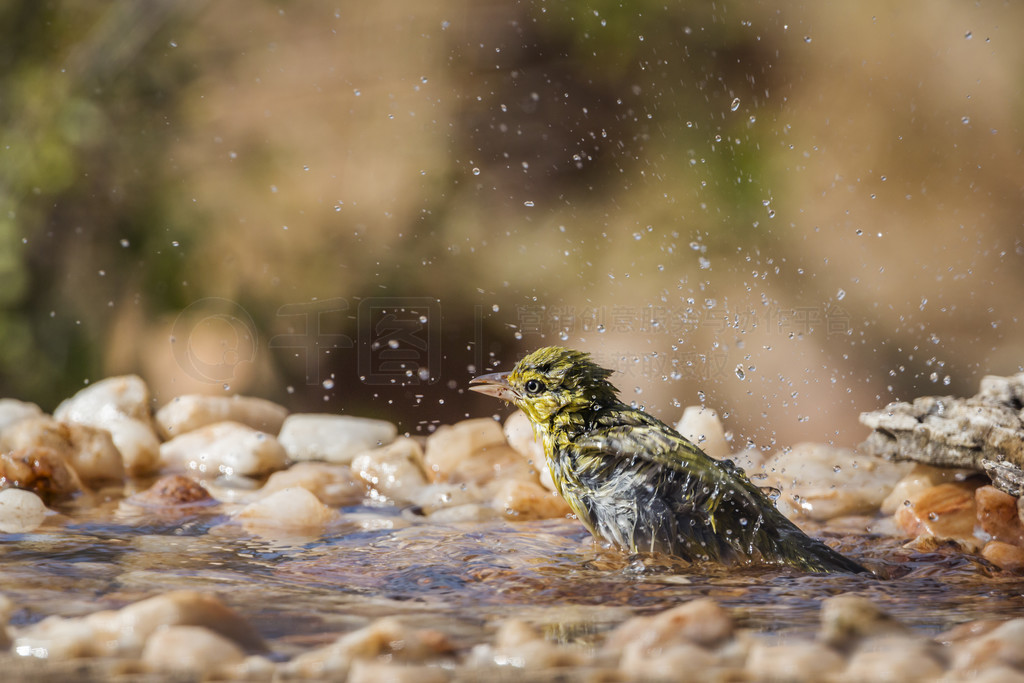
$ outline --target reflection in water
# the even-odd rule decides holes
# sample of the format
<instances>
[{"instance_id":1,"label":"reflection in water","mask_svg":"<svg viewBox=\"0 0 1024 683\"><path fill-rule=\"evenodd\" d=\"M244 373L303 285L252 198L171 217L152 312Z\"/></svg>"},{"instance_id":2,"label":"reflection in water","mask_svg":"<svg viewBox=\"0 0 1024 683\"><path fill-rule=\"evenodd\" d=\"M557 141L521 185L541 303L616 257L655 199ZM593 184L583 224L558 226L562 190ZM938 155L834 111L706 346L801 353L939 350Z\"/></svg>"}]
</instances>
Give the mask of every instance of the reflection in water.
<instances>
[{"instance_id":1,"label":"reflection in water","mask_svg":"<svg viewBox=\"0 0 1024 683\"><path fill-rule=\"evenodd\" d=\"M632 615L653 613L698 597L712 597L732 612L741 625L762 631L808 634L817 629L821 599L843 593L861 593L910 626L931 634L970 619L1016 616L1024 606L1023 579L988 575L986 568L959 552L916 553L902 548L896 540L867 536L843 536L841 550L871 567L879 576L805 575L787 569L692 567L665 557L630 557L595 546L589 533L573 520L498 522L444 525L421 523L394 529L363 530L367 513L398 520L402 514L395 508L345 508L352 520L319 537L262 538L235 524L218 508L191 511L186 517L135 526L123 514L112 523L113 502L76 517L76 524L49 524L35 533L11 536L0 547L5 591L20 608L11 621L16 625L34 622L48 615L80 615L181 588L216 592L254 623L281 656L323 642L379 616L399 615L412 626L441 629L463 647L483 641L496 622L513 616L538 626L553 640L585 642Z\"/></svg>"}]
</instances>

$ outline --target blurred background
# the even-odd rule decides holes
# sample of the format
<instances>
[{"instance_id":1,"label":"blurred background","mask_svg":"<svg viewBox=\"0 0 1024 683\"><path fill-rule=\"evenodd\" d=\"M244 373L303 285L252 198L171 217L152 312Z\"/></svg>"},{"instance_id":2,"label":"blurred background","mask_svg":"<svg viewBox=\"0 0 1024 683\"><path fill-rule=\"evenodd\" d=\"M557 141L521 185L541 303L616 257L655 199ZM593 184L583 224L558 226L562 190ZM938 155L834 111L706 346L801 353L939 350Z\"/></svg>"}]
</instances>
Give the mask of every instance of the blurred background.
<instances>
[{"instance_id":1,"label":"blurred background","mask_svg":"<svg viewBox=\"0 0 1024 683\"><path fill-rule=\"evenodd\" d=\"M256 1L108 3L75 1L7 0L0 10L0 395L32 400L49 410L85 384L113 374L137 372L151 384L158 405L181 393L243 393L271 398L293 409L384 416L412 434L470 415L506 414L493 400L463 391L473 374L509 367L527 351L550 343L581 347L615 370L622 396L673 423L687 404L717 408L737 442L768 450L807 440L853 445L866 436L857 414L921 394L974 394L981 376L1021 371L1024 286L1024 5L1017 3L903 2L467 2L463 0L317 3Z\"/></svg>"}]
</instances>

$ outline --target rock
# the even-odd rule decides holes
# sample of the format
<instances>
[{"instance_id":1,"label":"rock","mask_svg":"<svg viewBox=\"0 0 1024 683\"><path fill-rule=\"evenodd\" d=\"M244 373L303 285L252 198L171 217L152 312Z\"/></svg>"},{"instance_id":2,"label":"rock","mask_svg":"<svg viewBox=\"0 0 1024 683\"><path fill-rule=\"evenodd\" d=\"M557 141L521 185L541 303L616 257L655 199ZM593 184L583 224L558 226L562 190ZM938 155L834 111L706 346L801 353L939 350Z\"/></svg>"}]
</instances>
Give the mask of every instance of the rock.
<instances>
[{"instance_id":1,"label":"rock","mask_svg":"<svg viewBox=\"0 0 1024 683\"><path fill-rule=\"evenodd\" d=\"M81 492L83 487L78 475L64 460L57 451L44 447L36 447L0 454L0 488L15 488L30 491L38 495L47 504L66 499Z\"/></svg>"},{"instance_id":2,"label":"rock","mask_svg":"<svg viewBox=\"0 0 1024 683\"><path fill-rule=\"evenodd\" d=\"M391 501L408 502L412 500L418 490L427 484L423 461L423 450L415 440L407 437L401 437L386 446L361 453L352 460L351 471L372 488L377 497Z\"/></svg>"},{"instance_id":3,"label":"rock","mask_svg":"<svg viewBox=\"0 0 1024 683\"><path fill-rule=\"evenodd\" d=\"M317 530L338 519L338 513L325 505L311 492L301 487L293 487L280 490L246 506L234 516L248 526L267 527L288 530Z\"/></svg>"},{"instance_id":4,"label":"rock","mask_svg":"<svg viewBox=\"0 0 1024 683\"><path fill-rule=\"evenodd\" d=\"M357 504L363 500L367 493L365 483L356 476L349 467L319 462L299 462L286 469L272 474L257 494L262 497L284 489L298 486L307 489L326 505L341 506Z\"/></svg>"},{"instance_id":5,"label":"rock","mask_svg":"<svg viewBox=\"0 0 1024 683\"><path fill-rule=\"evenodd\" d=\"M550 491L557 491L547 464L542 442L535 434L531 423L523 412L516 410L504 423L503 432L509 445L527 460L527 463L535 468L540 479L540 483Z\"/></svg>"},{"instance_id":6,"label":"rock","mask_svg":"<svg viewBox=\"0 0 1024 683\"><path fill-rule=\"evenodd\" d=\"M730 457L730 448L725 436L724 430L717 412L712 409L702 406L690 406L685 408L682 416L676 426L676 431L696 445L708 455L713 458L720 460Z\"/></svg>"},{"instance_id":7,"label":"rock","mask_svg":"<svg viewBox=\"0 0 1024 683\"><path fill-rule=\"evenodd\" d=\"M60 421L79 423L108 430L115 445L121 453L125 467L129 474L138 475L149 473L156 467L159 459L159 442L155 433L150 412L150 392L143 380L135 375L108 378L92 384L60 404L53 414Z\"/></svg>"},{"instance_id":8,"label":"rock","mask_svg":"<svg viewBox=\"0 0 1024 683\"><path fill-rule=\"evenodd\" d=\"M388 683L444 683L453 679L450 670L439 666L398 664L363 660L355 660L352 664L345 683L378 683L384 681Z\"/></svg>"},{"instance_id":9,"label":"rock","mask_svg":"<svg viewBox=\"0 0 1024 683\"><path fill-rule=\"evenodd\" d=\"M134 603L116 611L103 611L76 618L49 617L20 631L14 639L14 651L23 656L45 657L53 660L97 656L135 658L141 655L148 639L159 630L175 626L203 626L247 650L266 650L263 641L248 623L214 596L187 590L175 591Z\"/></svg>"},{"instance_id":10,"label":"rock","mask_svg":"<svg viewBox=\"0 0 1024 683\"><path fill-rule=\"evenodd\" d=\"M432 472L435 481L442 481L454 483L465 483L481 485L496 481L516 480L539 484L539 473L536 468L509 446L503 445L490 447L474 452L470 456L452 464L452 470Z\"/></svg>"},{"instance_id":11,"label":"rock","mask_svg":"<svg viewBox=\"0 0 1024 683\"><path fill-rule=\"evenodd\" d=\"M1018 499L997 489L993 486L982 486L975 491L975 500L977 511L978 521L981 527L993 540L1018 546L1024 546L1024 525L1021 521L1018 509Z\"/></svg>"},{"instance_id":12,"label":"rock","mask_svg":"<svg viewBox=\"0 0 1024 683\"><path fill-rule=\"evenodd\" d=\"M288 412L286 408L270 401L259 398L235 395L231 396L212 396L192 394L174 398L156 413L155 420L160 436L166 440L204 426L221 422L234 422L246 425L256 430L275 435L279 433Z\"/></svg>"},{"instance_id":13,"label":"rock","mask_svg":"<svg viewBox=\"0 0 1024 683\"><path fill-rule=\"evenodd\" d=\"M566 516L572 513L571 507L557 494L552 492L535 482L516 479L503 479L492 482L485 491L491 498L491 505L493 509L509 518L522 520L543 519Z\"/></svg>"},{"instance_id":14,"label":"rock","mask_svg":"<svg viewBox=\"0 0 1024 683\"><path fill-rule=\"evenodd\" d=\"M255 476L283 468L287 461L287 453L275 437L242 424L233 422L223 422L195 429L160 445L160 455L164 466L180 468L200 476L213 477L224 475Z\"/></svg>"},{"instance_id":15,"label":"rock","mask_svg":"<svg viewBox=\"0 0 1024 683\"><path fill-rule=\"evenodd\" d=\"M1024 669L1024 618L1016 618L1005 622L987 633L974 638L953 644L953 670L964 674L999 665L1004 665L1017 669Z\"/></svg>"},{"instance_id":16,"label":"rock","mask_svg":"<svg viewBox=\"0 0 1024 683\"><path fill-rule=\"evenodd\" d=\"M24 419L11 426L0 435L0 451L45 447L56 451L66 463L70 465L84 482L91 483L116 482L124 481L125 471L122 456L114 444L109 432L103 429L81 424L60 422L47 416L41 416Z\"/></svg>"},{"instance_id":17,"label":"rock","mask_svg":"<svg viewBox=\"0 0 1024 683\"><path fill-rule=\"evenodd\" d=\"M460 422L453 425L445 425L436 430L427 440L425 462L428 475L435 481L449 481L461 463L480 452L492 448L506 448L506 442L500 424L489 418L478 418Z\"/></svg>"},{"instance_id":18,"label":"rock","mask_svg":"<svg viewBox=\"0 0 1024 683\"><path fill-rule=\"evenodd\" d=\"M973 531L977 518L974 496L974 486L964 483L946 483L928 489L910 498L910 505L901 506L894 517L905 533L912 537L929 536L939 540L948 539L960 542L974 543Z\"/></svg>"},{"instance_id":19,"label":"rock","mask_svg":"<svg viewBox=\"0 0 1024 683\"><path fill-rule=\"evenodd\" d=\"M854 451L820 444L800 443L787 452L779 452L763 466L768 477L756 483L777 488L783 492L778 501L779 511L793 519L802 517L822 521L841 516L875 513L894 484L913 466L888 462L874 457L859 455Z\"/></svg>"},{"instance_id":20,"label":"rock","mask_svg":"<svg viewBox=\"0 0 1024 683\"><path fill-rule=\"evenodd\" d=\"M752 645L746 664L746 671L751 681L815 682L834 679L836 674L844 669L846 661L840 654L818 643L807 641L800 641L773 645L759 642ZM678 664L681 668L686 666L686 661L682 660Z\"/></svg>"},{"instance_id":21,"label":"rock","mask_svg":"<svg viewBox=\"0 0 1024 683\"><path fill-rule=\"evenodd\" d=\"M159 478L150 488L126 498L123 502L132 505L149 508L188 507L212 505L217 503L200 483L190 477L179 475L170 475Z\"/></svg>"},{"instance_id":22,"label":"rock","mask_svg":"<svg viewBox=\"0 0 1024 683\"><path fill-rule=\"evenodd\" d=\"M43 411L36 404L3 397L0 401L0 437L10 427L25 419L44 416Z\"/></svg>"},{"instance_id":23,"label":"rock","mask_svg":"<svg viewBox=\"0 0 1024 683\"><path fill-rule=\"evenodd\" d=\"M692 644L707 648L716 646L732 637L736 627L728 613L713 600L706 598L699 598L652 616L633 617L613 630L606 640L605 649L614 652L623 652L627 649L639 649L638 656L646 652L662 651L677 644Z\"/></svg>"},{"instance_id":24,"label":"rock","mask_svg":"<svg viewBox=\"0 0 1024 683\"><path fill-rule=\"evenodd\" d=\"M473 504L482 503L486 498L484 490L474 485L441 483L427 485L413 492L412 502L425 514L430 515L441 509Z\"/></svg>"},{"instance_id":25,"label":"rock","mask_svg":"<svg viewBox=\"0 0 1024 683\"><path fill-rule=\"evenodd\" d=\"M899 480L881 504L881 511L886 514L893 514L901 507L907 504L912 497L928 489L943 483L950 483L961 482L969 478L975 473L970 470L947 468L941 468L923 464L915 463L912 469Z\"/></svg>"},{"instance_id":26,"label":"rock","mask_svg":"<svg viewBox=\"0 0 1024 683\"><path fill-rule=\"evenodd\" d=\"M450 506L437 509L429 515L431 522L437 524L455 524L471 522L486 522L504 518L504 514L490 506L476 503L468 503L459 505Z\"/></svg>"},{"instance_id":27,"label":"rock","mask_svg":"<svg viewBox=\"0 0 1024 683\"><path fill-rule=\"evenodd\" d=\"M1024 548L996 540L986 543L981 552L982 557L1001 569L1015 573L1024 573Z\"/></svg>"},{"instance_id":28,"label":"rock","mask_svg":"<svg viewBox=\"0 0 1024 683\"><path fill-rule=\"evenodd\" d=\"M40 497L29 491L14 488L0 489L0 532L7 533L23 533L33 531L43 523L47 512L47 508Z\"/></svg>"},{"instance_id":29,"label":"rock","mask_svg":"<svg viewBox=\"0 0 1024 683\"><path fill-rule=\"evenodd\" d=\"M913 460L931 465L969 469L976 472L987 471L998 488L1013 495L1021 495L1024 485L1024 423L1020 410L1020 393L1024 388L1024 372L1010 378L986 377L982 382L981 391L974 398L936 397L920 397L911 403L897 402L889 404L885 409L861 414L861 422L874 430L862 446L862 450L891 459Z\"/></svg>"},{"instance_id":30,"label":"rock","mask_svg":"<svg viewBox=\"0 0 1024 683\"><path fill-rule=\"evenodd\" d=\"M912 631L906 626L883 611L868 598L855 595L840 595L823 599L820 615L821 625L819 633L820 640L833 647L843 650L849 650L867 638L911 635Z\"/></svg>"},{"instance_id":31,"label":"rock","mask_svg":"<svg viewBox=\"0 0 1024 683\"><path fill-rule=\"evenodd\" d=\"M373 660L384 657L390 663L419 663L450 655L455 649L443 634L430 630L412 630L394 618L384 617L363 628L342 636L331 645L300 654L282 667L283 677L294 676L335 680L343 680L356 660Z\"/></svg>"},{"instance_id":32,"label":"rock","mask_svg":"<svg viewBox=\"0 0 1024 683\"><path fill-rule=\"evenodd\" d=\"M387 421L341 415L321 414L293 414L286 418L280 432L279 439L291 459L296 461L319 460L340 464L350 464L353 458L359 453L391 443L397 435L397 427Z\"/></svg>"},{"instance_id":33,"label":"rock","mask_svg":"<svg viewBox=\"0 0 1024 683\"><path fill-rule=\"evenodd\" d=\"M201 626L190 626L176 625L157 630L147 640L141 656L143 664L153 671L164 672L177 672L197 674L209 674L224 667L240 663L245 659L245 653L235 642L215 632Z\"/></svg>"},{"instance_id":34,"label":"rock","mask_svg":"<svg viewBox=\"0 0 1024 683\"><path fill-rule=\"evenodd\" d=\"M508 667L520 670L538 672L560 667L577 667L588 663L589 659L581 649L563 646L548 641L532 627L524 622L514 619L502 622L497 631L493 645L481 645L474 648L468 659L468 664L471 668ZM478 679L487 678L481 675Z\"/></svg>"},{"instance_id":35,"label":"rock","mask_svg":"<svg viewBox=\"0 0 1024 683\"><path fill-rule=\"evenodd\" d=\"M940 677L945 671L940 648L935 643L911 636L890 636L883 638L877 638L866 641L850 658L844 671L833 680L851 683L865 681L884 683L903 683L913 681L930 682Z\"/></svg>"}]
</instances>

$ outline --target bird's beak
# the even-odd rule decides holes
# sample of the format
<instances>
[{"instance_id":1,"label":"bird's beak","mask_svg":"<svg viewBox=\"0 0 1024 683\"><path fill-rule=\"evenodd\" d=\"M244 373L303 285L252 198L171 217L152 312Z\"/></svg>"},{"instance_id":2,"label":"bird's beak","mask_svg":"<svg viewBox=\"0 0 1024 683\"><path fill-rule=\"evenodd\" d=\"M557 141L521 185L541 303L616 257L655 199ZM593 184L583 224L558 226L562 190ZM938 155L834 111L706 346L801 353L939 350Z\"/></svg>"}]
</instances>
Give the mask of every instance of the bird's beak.
<instances>
[{"instance_id":1,"label":"bird's beak","mask_svg":"<svg viewBox=\"0 0 1024 683\"><path fill-rule=\"evenodd\" d=\"M475 378L470 381L470 390L507 401L512 402L517 398L517 393L509 385L507 379L510 373L508 372L500 372L483 375Z\"/></svg>"}]
</instances>

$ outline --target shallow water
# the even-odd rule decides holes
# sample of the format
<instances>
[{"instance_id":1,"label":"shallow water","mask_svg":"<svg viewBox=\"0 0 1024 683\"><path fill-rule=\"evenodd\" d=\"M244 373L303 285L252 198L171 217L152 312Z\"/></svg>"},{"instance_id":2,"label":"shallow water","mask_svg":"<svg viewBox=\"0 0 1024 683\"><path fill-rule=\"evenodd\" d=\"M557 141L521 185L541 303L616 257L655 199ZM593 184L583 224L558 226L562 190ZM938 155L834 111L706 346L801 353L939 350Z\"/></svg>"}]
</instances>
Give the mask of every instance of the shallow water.
<instances>
[{"instance_id":1,"label":"shallow water","mask_svg":"<svg viewBox=\"0 0 1024 683\"><path fill-rule=\"evenodd\" d=\"M899 540L867 535L826 535L838 547L876 572L875 576L805 575L787 569L690 567L662 558L632 558L599 547L574 519L439 525L399 508L344 507L347 519L319 537L249 529L234 523L219 507L201 508L186 514L157 516L143 510L132 514L112 501L53 518L33 534L8 535L0 547L3 592L16 602L12 624L25 625L51 615L76 616L125 604L174 589L214 591L246 617L268 641L276 657L285 658L361 626L374 618L396 614L412 625L440 629L461 647L485 641L501 619L516 617L537 625L552 639L585 643L632 615L653 613L697 597L710 596L729 609L742 626L773 634L809 636L817 629L821 599L843 593L864 594L903 622L929 636L973 619L1018 616L1024 608L1024 578L997 573L953 548L923 554L902 548ZM358 524L370 513L381 523L412 523L404 528L366 531Z\"/></svg>"}]
</instances>

